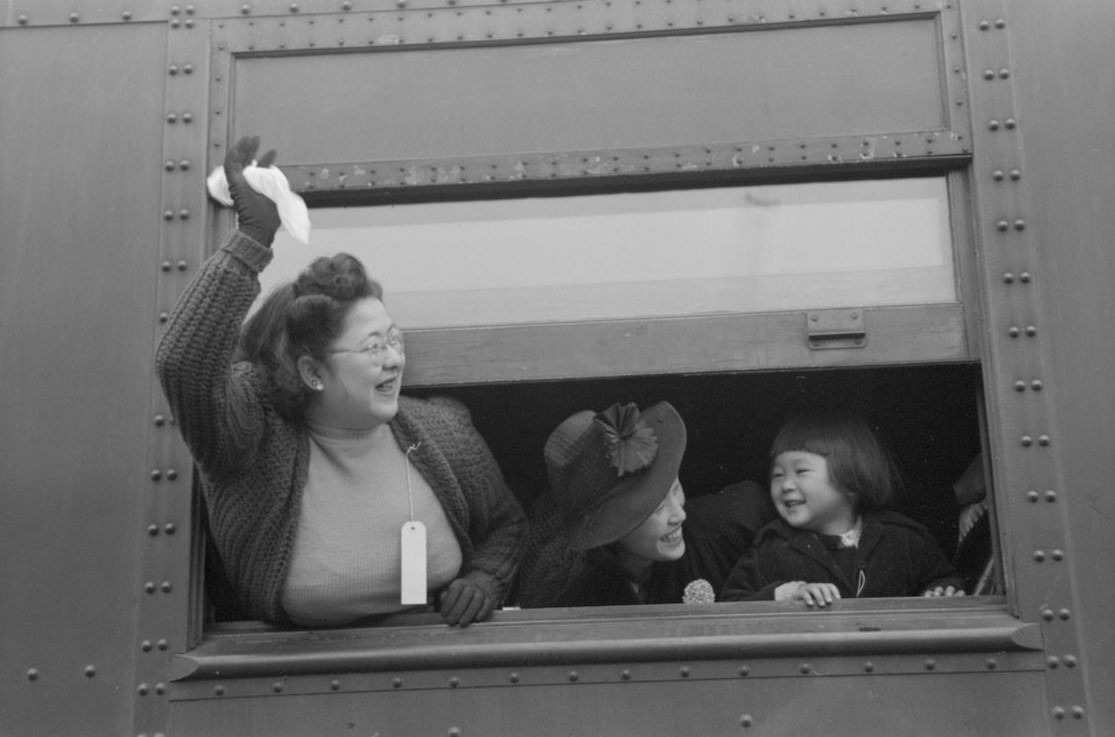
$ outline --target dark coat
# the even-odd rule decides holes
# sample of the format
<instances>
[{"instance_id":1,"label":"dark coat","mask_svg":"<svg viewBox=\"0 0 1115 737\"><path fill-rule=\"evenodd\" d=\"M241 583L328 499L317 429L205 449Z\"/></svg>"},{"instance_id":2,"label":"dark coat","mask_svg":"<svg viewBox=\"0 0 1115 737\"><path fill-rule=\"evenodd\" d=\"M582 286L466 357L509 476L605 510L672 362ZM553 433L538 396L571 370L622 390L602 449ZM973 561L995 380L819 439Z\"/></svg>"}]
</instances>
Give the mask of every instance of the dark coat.
<instances>
[{"instance_id":1,"label":"dark coat","mask_svg":"<svg viewBox=\"0 0 1115 737\"><path fill-rule=\"evenodd\" d=\"M855 552L851 576L841 567L828 547L816 533L794 528L779 518L765 527L756 535L755 546L744 554L730 574L719 599L725 601L774 599L774 590L781 584L794 581L836 584L843 598L918 596L928 589L940 586L963 588L963 580L926 529L909 518L893 512L864 513L860 542Z\"/></svg>"}]
</instances>

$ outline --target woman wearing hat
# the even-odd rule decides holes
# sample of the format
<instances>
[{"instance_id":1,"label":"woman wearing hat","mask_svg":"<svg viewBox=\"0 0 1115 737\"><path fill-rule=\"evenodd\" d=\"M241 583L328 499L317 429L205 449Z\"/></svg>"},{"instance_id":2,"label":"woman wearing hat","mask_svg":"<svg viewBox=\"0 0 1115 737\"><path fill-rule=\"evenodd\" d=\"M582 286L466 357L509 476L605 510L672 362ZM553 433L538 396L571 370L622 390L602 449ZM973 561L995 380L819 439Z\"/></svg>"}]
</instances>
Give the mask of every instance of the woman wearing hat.
<instances>
[{"instance_id":1,"label":"woman wearing hat","mask_svg":"<svg viewBox=\"0 0 1115 737\"><path fill-rule=\"evenodd\" d=\"M581 411L569 417L550 435L544 449L550 488L532 508L532 529L520 579L520 604L525 607L579 606L710 601L739 556L750 546L754 532L773 516L765 493L754 483L733 484L718 493L694 498L688 507L678 474L686 443L686 426L670 403L661 402L640 413L635 404L615 404L603 412Z\"/></svg>"}]
</instances>

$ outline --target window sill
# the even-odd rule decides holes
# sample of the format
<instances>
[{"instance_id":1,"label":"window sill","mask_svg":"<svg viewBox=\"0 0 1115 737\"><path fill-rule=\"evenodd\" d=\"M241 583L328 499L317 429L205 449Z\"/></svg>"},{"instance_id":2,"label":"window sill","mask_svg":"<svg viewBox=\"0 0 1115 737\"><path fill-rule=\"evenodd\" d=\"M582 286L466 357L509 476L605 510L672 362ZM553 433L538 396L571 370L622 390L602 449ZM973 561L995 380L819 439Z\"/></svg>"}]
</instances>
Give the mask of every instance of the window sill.
<instances>
[{"instance_id":1,"label":"window sill","mask_svg":"<svg viewBox=\"0 0 1115 737\"><path fill-rule=\"evenodd\" d=\"M1002 597L974 597L965 599L880 599L837 602L829 611L808 611L798 603L747 603L500 611L490 621L463 628L447 628L435 614L398 616L374 627L315 630L282 630L258 623L233 623L212 629L198 648L174 657L172 681L288 675L475 667L530 666L691 659L718 660L744 658L974 652L1016 652L1042 649L1040 626L1011 617Z\"/></svg>"}]
</instances>

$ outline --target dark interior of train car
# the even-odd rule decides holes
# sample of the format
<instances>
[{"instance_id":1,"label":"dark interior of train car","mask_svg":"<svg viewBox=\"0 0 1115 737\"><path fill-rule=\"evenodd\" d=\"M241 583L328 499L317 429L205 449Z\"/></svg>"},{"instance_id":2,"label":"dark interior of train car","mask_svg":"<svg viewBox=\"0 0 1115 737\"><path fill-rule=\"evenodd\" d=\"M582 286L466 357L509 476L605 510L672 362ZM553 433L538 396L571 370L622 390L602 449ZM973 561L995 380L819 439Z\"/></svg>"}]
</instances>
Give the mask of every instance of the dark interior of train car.
<instances>
[{"instance_id":1,"label":"dark interior of train car","mask_svg":"<svg viewBox=\"0 0 1115 737\"><path fill-rule=\"evenodd\" d=\"M737 481L752 480L766 487L769 446L783 419L795 410L822 406L851 410L867 419L891 451L904 483L897 509L925 525L970 581L970 594L991 560L990 515L985 515L958 547L958 522L962 511L952 485L981 454L981 376L978 364L954 364L899 367L711 374L638 376L589 380L511 383L410 390L411 395L449 394L463 402L500 463L508 483L526 509L545 490L546 476L542 450L549 433L567 416L582 409L602 410L614 402L635 402L641 408L665 399L674 405L686 422L689 438L680 478L689 498L711 492ZM240 620L212 549L207 554L206 587L211 621ZM976 593L1002 593L984 584Z\"/></svg>"}]
</instances>

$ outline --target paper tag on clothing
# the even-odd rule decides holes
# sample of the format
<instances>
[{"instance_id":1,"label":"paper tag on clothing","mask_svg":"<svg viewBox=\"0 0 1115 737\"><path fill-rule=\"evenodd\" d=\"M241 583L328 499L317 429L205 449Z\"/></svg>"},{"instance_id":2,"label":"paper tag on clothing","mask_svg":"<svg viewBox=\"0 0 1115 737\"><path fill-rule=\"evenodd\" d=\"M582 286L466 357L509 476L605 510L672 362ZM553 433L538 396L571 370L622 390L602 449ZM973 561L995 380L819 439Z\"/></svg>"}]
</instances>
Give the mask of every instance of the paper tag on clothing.
<instances>
[{"instance_id":1,"label":"paper tag on clothing","mask_svg":"<svg viewBox=\"0 0 1115 737\"><path fill-rule=\"evenodd\" d=\"M427 568L426 527L421 521L408 521L403 524L401 531L401 605L419 605L427 603Z\"/></svg>"}]
</instances>

